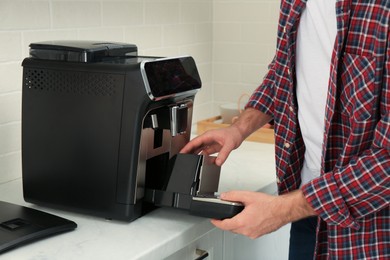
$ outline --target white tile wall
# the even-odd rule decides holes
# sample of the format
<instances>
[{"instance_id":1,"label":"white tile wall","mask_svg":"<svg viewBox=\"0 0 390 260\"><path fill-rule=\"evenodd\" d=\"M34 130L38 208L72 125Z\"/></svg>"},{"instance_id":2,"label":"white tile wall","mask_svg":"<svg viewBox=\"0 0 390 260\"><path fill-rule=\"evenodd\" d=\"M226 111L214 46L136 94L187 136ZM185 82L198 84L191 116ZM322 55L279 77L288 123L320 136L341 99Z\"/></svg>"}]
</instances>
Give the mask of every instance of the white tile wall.
<instances>
[{"instance_id":1,"label":"white tile wall","mask_svg":"<svg viewBox=\"0 0 390 260\"><path fill-rule=\"evenodd\" d=\"M21 173L21 98L22 70L21 63L24 57L28 56L28 45L32 42L48 40L71 40L80 39L130 42L138 45L140 55L174 56L189 54L195 58L202 78L203 87L196 98L194 117L196 121L218 114L217 105L223 102L234 101L241 92L249 92L258 84L272 55L275 43L275 35L278 1L270 0L99 0L0 0L0 183L20 177Z\"/></svg>"},{"instance_id":2,"label":"white tile wall","mask_svg":"<svg viewBox=\"0 0 390 260\"><path fill-rule=\"evenodd\" d=\"M276 33L279 5L280 1L270 0L214 0L214 9L213 26L214 30L213 47L213 95L214 113L218 113L218 105L228 102L237 103L240 96L244 93L250 94L260 83L274 54L276 42Z\"/></svg>"}]
</instances>

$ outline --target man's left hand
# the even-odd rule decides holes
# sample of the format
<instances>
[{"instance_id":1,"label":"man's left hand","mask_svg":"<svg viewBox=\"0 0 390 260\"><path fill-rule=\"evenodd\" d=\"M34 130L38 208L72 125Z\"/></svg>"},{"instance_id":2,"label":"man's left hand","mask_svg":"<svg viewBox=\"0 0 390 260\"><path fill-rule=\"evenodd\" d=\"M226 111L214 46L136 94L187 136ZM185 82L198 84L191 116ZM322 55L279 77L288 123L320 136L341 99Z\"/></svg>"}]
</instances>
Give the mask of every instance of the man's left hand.
<instances>
[{"instance_id":1,"label":"man's left hand","mask_svg":"<svg viewBox=\"0 0 390 260\"><path fill-rule=\"evenodd\" d=\"M257 238L261 236L275 231L286 224L303 218L316 215L315 211L310 207L301 190L297 190L284 195L278 196L269 195L264 193L247 191L232 191L221 194L221 199L229 201L239 202L243 203L245 207L243 211L231 219L218 220L214 219L210 221L217 227L223 230L229 231L247 236L253 239Z\"/></svg>"}]
</instances>

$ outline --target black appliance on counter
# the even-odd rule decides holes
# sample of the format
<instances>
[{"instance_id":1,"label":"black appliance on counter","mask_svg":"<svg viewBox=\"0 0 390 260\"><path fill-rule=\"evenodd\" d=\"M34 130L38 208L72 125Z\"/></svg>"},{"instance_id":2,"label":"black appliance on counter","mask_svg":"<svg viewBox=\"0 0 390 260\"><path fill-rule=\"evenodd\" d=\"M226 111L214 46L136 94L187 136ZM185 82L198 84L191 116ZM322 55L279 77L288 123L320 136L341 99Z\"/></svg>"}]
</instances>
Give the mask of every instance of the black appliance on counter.
<instances>
[{"instance_id":1,"label":"black appliance on counter","mask_svg":"<svg viewBox=\"0 0 390 260\"><path fill-rule=\"evenodd\" d=\"M221 218L232 216L241 210L242 206L213 199L204 200L205 195L213 195L218 188L219 168L212 163L210 156L178 154L182 147L188 142L190 137L194 98L196 93L201 87L201 81L194 60L190 56L167 58L137 56L137 45L130 44L82 41L55 41L30 44L30 57L23 60L22 135L23 188L25 200L32 203L100 216L105 218L131 221L142 215L151 206L167 206L186 209L193 214Z\"/></svg>"}]
</instances>

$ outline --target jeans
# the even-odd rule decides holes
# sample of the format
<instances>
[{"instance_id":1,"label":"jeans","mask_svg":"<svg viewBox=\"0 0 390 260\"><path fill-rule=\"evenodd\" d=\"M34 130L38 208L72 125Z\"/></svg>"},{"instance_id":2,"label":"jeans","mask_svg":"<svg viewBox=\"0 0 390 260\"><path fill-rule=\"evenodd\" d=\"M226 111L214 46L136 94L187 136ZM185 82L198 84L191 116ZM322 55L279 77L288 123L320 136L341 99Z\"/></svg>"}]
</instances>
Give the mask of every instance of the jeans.
<instances>
[{"instance_id":1,"label":"jeans","mask_svg":"<svg viewBox=\"0 0 390 260\"><path fill-rule=\"evenodd\" d=\"M314 254L316 239L317 217L310 217L291 223L290 237L289 260L314 260Z\"/></svg>"}]
</instances>

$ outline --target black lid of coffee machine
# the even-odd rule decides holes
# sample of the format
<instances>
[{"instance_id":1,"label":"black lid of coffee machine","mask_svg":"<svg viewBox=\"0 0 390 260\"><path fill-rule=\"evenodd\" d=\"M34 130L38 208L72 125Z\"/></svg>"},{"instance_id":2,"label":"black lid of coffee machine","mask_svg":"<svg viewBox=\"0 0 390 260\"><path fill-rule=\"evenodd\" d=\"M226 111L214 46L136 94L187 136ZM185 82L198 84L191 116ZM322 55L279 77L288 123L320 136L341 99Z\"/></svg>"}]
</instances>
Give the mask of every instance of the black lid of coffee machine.
<instances>
[{"instance_id":1,"label":"black lid of coffee machine","mask_svg":"<svg viewBox=\"0 0 390 260\"><path fill-rule=\"evenodd\" d=\"M30 43L30 57L38 59L51 60L75 62L99 62L109 58L128 56L137 56L137 46L133 44L113 42L85 41L43 41L45 42Z\"/></svg>"}]
</instances>

